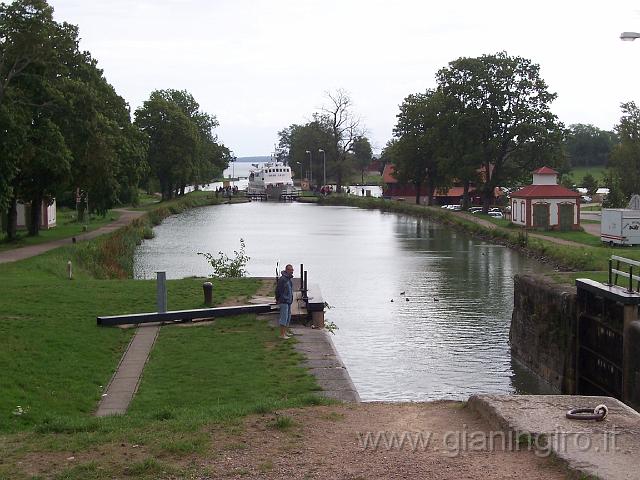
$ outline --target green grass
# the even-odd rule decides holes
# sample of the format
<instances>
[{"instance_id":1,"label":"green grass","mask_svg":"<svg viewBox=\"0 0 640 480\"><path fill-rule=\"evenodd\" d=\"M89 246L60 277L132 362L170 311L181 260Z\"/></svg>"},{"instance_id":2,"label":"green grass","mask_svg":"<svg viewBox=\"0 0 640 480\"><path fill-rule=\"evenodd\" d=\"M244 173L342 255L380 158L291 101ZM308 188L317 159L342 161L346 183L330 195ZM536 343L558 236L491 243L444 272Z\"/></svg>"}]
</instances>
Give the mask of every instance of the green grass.
<instances>
[{"instance_id":1,"label":"green grass","mask_svg":"<svg viewBox=\"0 0 640 480\"><path fill-rule=\"evenodd\" d=\"M129 249L117 243L135 242L141 227L134 227L126 234L119 233L85 243L64 247L17 263L0 264L0 336L2 343L0 354L0 478L32 478L24 472L31 454L46 460L45 478L161 478L168 475L189 476L190 468L174 460L187 456L211 454L211 425L232 426L247 414L328 402L318 397L316 381L299 365L300 359L291 342L280 342L273 327L253 315L218 319L212 324L187 327L163 326L130 411L124 416L97 418L91 416L135 329L96 327L96 315L155 311L155 281L95 278L95 271L109 271L104 267L96 268L106 250L127 257ZM202 278L168 280L168 304L170 309L203 308ZM249 298L261 284L256 279L213 280L216 304L230 297ZM76 465L63 462L53 468L46 456L68 456L70 451L84 459ZM139 445L138 457L121 457L124 446ZM66 279L66 263L70 258L74 263L74 281ZM149 214L157 222L169 209ZM170 209L184 208L184 203L177 202Z\"/></svg>"},{"instance_id":2,"label":"green grass","mask_svg":"<svg viewBox=\"0 0 640 480\"><path fill-rule=\"evenodd\" d=\"M6 234L0 232L0 251L5 251L10 249L39 244L64 238L68 238L83 233L87 231L91 231L115 221L120 217L120 213L115 211L108 211L104 217L97 215L87 215L87 222L78 223L76 219L76 214L75 210L64 208L59 208L57 212L57 226L48 230L41 230L38 236L28 236L26 230L18 230L18 240L10 242L7 239Z\"/></svg>"},{"instance_id":3,"label":"green grass","mask_svg":"<svg viewBox=\"0 0 640 480\"><path fill-rule=\"evenodd\" d=\"M583 179L585 175L590 174L595 178L599 186L604 186L604 176L608 168L604 166L592 166L590 167L573 167L569 173L574 179L574 183L580 187Z\"/></svg>"},{"instance_id":4,"label":"green grass","mask_svg":"<svg viewBox=\"0 0 640 480\"><path fill-rule=\"evenodd\" d=\"M602 209L601 205L590 205L588 206L581 206L581 209L580 207L581 212L598 212L602 210ZM584 220L580 220L583 221L584 223Z\"/></svg>"}]
</instances>

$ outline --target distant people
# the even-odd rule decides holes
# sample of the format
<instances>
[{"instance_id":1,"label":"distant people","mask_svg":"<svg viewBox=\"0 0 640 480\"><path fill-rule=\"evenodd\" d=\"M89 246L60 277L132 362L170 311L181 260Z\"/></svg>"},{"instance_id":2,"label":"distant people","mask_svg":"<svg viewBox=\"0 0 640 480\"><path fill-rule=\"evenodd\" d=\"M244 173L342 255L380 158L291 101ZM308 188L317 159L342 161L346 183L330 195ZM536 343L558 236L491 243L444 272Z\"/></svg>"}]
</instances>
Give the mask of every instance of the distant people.
<instances>
[{"instance_id":1,"label":"distant people","mask_svg":"<svg viewBox=\"0 0 640 480\"><path fill-rule=\"evenodd\" d=\"M361 191L363 197L364 195L365 197L365 190L363 187Z\"/></svg>"},{"instance_id":2,"label":"distant people","mask_svg":"<svg viewBox=\"0 0 640 480\"><path fill-rule=\"evenodd\" d=\"M293 284L292 280L294 271L292 264L287 264L285 268L281 273L281 277L278 279L276 289L276 302L280 308L279 324L280 328L280 339L287 339L291 337L286 333L291 319L291 305L293 301Z\"/></svg>"}]
</instances>

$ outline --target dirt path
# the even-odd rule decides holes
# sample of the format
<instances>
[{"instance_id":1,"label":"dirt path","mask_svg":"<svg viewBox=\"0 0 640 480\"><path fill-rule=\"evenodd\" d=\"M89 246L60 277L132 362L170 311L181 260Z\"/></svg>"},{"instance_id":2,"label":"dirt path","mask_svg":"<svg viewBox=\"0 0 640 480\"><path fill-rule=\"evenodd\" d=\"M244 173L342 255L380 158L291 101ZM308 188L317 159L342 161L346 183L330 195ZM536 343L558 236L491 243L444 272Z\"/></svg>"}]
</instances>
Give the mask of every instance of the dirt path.
<instances>
[{"instance_id":1,"label":"dirt path","mask_svg":"<svg viewBox=\"0 0 640 480\"><path fill-rule=\"evenodd\" d=\"M36 256L59 247L73 243L71 238L65 238L43 243L0 252L0 263L5 263L12 262ZM107 233L110 233L128 224L135 219L140 217L147 212L141 211L135 211L123 209L114 209L121 214L118 220L90 232L75 236L76 241L85 241Z\"/></svg>"},{"instance_id":2,"label":"dirt path","mask_svg":"<svg viewBox=\"0 0 640 480\"><path fill-rule=\"evenodd\" d=\"M291 410L247 418L241 433L234 435L213 431L215 453L206 460L197 460L208 474L199 478L330 479L358 479L379 478L456 480L461 479L493 479L530 478L565 479L565 471L547 458L540 458L523 446L519 452L515 447L502 448L502 441L496 441L492 449L486 440L490 433L488 425L476 414L459 402L434 402L395 404L367 403ZM293 426L279 429L276 425L292 422ZM396 433L398 441L392 445L384 439L391 440ZM422 434L423 443L419 445L418 434ZM399 441L404 436L405 440L400 448ZM496 433L494 439L502 438Z\"/></svg>"}]
</instances>

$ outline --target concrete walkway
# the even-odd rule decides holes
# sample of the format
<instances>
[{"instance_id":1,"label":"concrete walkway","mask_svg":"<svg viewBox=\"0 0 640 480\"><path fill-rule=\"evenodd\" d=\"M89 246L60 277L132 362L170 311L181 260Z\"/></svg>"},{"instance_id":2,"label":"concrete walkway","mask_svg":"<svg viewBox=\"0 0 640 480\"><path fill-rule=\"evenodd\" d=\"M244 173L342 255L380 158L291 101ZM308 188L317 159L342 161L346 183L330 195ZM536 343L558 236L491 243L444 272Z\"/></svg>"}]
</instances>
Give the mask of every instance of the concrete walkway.
<instances>
[{"instance_id":1,"label":"concrete walkway","mask_svg":"<svg viewBox=\"0 0 640 480\"><path fill-rule=\"evenodd\" d=\"M306 357L303 365L309 368L309 372L314 375L318 384L323 389L319 394L326 397L346 402L360 402L360 398L347 370L340 358L330 337L330 333L321 328L315 329L299 325L292 325L291 329L294 333L295 342L294 349Z\"/></svg>"},{"instance_id":2,"label":"concrete walkway","mask_svg":"<svg viewBox=\"0 0 640 480\"><path fill-rule=\"evenodd\" d=\"M563 462L572 474L571 478L597 478L603 480L627 480L640 478L640 414L615 398L562 395L525 395L519 396L479 395L469 398L469 407L479 413L498 431L511 432L513 440L523 449L529 448L518 441L523 434L533 439L533 448L537 455L546 456L552 454ZM593 408L604 403L610 411L603 422L566 419L565 413L572 408Z\"/></svg>"},{"instance_id":3,"label":"concrete walkway","mask_svg":"<svg viewBox=\"0 0 640 480\"><path fill-rule=\"evenodd\" d=\"M72 244L72 238L70 237L43 243L22 247L0 252L0 263L6 263L13 262L36 256L59 247ZM104 234L112 232L128 224L135 219L140 217L146 213L145 211L135 211L123 209L114 209L121 214L118 220L92 231L74 236L77 241L84 241L92 239Z\"/></svg>"},{"instance_id":4,"label":"concrete walkway","mask_svg":"<svg viewBox=\"0 0 640 480\"><path fill-rule=\"evenodd\" d=\"M99 417L125 414L138 388L144 368L159 332L161 324L145 324L137 327L136 332L122 358L100 401L95 415Z\"/></svg>"}]
</instances>

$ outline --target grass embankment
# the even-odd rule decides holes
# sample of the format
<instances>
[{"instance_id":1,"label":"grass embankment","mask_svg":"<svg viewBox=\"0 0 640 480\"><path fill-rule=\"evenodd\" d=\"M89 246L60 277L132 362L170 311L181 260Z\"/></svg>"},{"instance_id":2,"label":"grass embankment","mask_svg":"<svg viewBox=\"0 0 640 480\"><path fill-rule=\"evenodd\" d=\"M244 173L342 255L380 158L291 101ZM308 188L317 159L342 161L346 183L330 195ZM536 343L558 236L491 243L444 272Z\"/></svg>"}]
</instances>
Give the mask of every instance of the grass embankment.
<instances>
[{"instance_id":1,"label":"grass embankment","mask_svg":"<svg viewBox=\"0 0 640 480\"><path fill-rule=\"evenodd\" d=\"M576 167L572 168L569 174L573 178L575 183L580 186L583 179L587 174L591 174L598 183L599 186L604 186L604 178L607 171L607 166L591 166L589 167Z\"/></svg>"},{"instance_id":2,"label":"grass embankment","mask_svg":"<svg viewBox=\"0 0 640 480\"><path fill-rule=\"evenodd\" d=\"M321 199L320 203L324 205L344 205L398 213L432 219L480 238L510 246L564 270L579 272L578 277L602 280L608 267L608 260L611 255L619 255L640 261L640 248L612 248L601 244L598 239L583 232L534 232L567 240L587 242L578 246L561 245L539 237L528 234L520 229L506 227L507 220L491 219L492 223L496 223L496 228L489 228L469 220L459 213L435 207L429 207L402 202L373 198L351 197L335 195ZM567 276L557 276L567 282L573 281Z\"/></svg>"},{"instance_id":3,"label":"grass embankment","mask_svg":"<svg viewBox=\"0 0 640 480\"><path fill-rule=\"evenodd\" d=\"M242 415L286 407L322 403L314 394L316 383L299 364L299 356L288 342L278 342L275 330L265 321L251 315L217 320L211 324L191 327L163 326L148 363L137 395L126 416L99 419L91 416L134 330L96 327L96 315L155 311L155 282L126 278L131 261L127 258L148 227L170 213L206 201L198 196L166 205L112 235L89 242L64 247L24 261L0 265L0 368L0 479L43 478L161 478L173 474L181 476L189 475L193 455L219 456L220 452L211 451L211 424L231 429ZM168 281L168 304L171 309L203 308L202 279L190 278ZM249 298L260 286L256 279L214 280L214 297L217 304L230 297ZM74 280L66 279L66 263L70 258L74 263Z\"/></svg>"},{"instance_id":4,"label":"grass embankment","mask_svg":"<svg viewBox=\"0 0 640 480\"><path fill-rule=\"evenodd\" d=\"M18 238L14 241L8 242L6 234L0 232L0 251L4 251L16 248L39 244L59 239L72 237L87 232L91 231L108 224L116 220L120 217L120 212L109 210L105 216L95 215L87 215L85 222L78 222L76 216L75 210L64 208L57 209L56 227L47 230L41 229L38 236L28 236L27 230L18 230Z\"/></svg>"}]
</instances>

